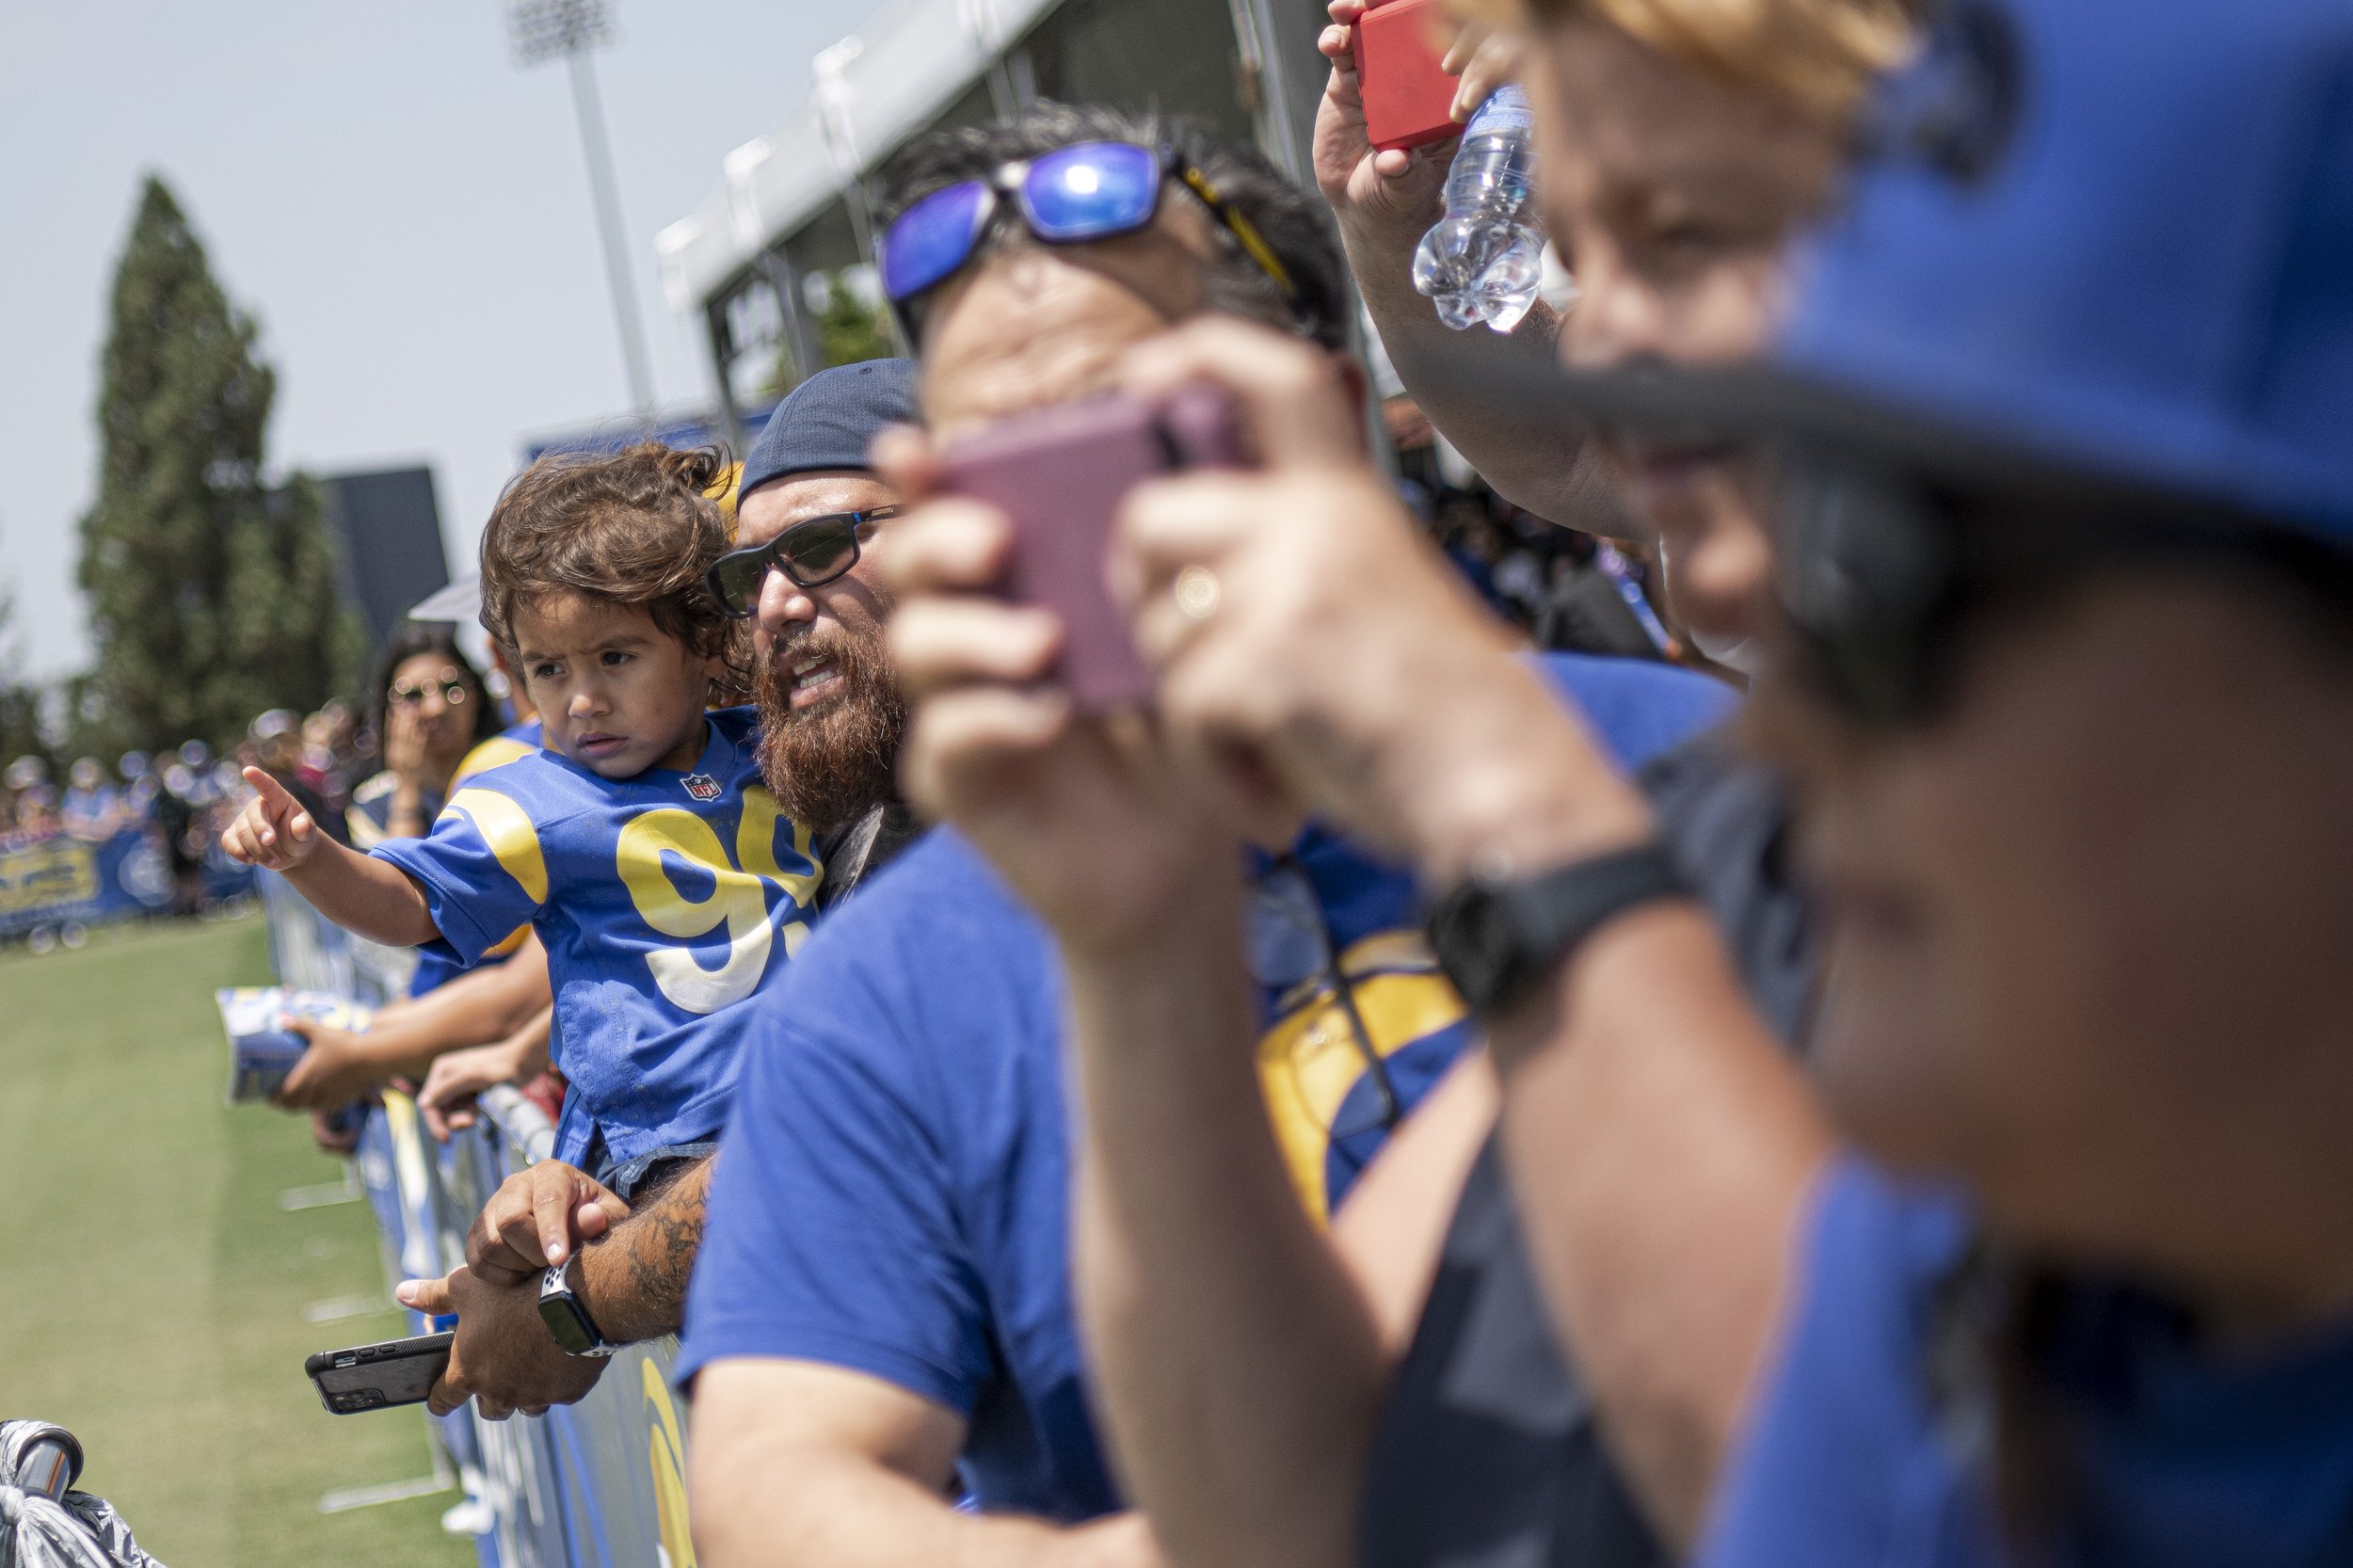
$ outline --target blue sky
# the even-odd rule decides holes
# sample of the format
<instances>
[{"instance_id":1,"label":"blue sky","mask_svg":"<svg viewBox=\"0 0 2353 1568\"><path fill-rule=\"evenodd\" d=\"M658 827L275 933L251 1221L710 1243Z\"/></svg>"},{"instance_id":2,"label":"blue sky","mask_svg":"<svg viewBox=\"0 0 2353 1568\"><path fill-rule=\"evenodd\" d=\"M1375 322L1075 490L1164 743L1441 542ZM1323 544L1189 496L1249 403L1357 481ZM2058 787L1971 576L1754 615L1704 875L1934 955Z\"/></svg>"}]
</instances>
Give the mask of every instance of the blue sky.
<instances>
[{"instance_id":1,"label":"blue sky","mask_svg":"<svg viewBox=\"0 0 2353 1568\"><path fill-rule=\"evenodd\" d=\"M93 413L106 294L144 170L162 172L190 213L232 298L259 314L280 389L271 433L272 467L335 471L424 461L434 467L451 558L463 559L525 436L626 412L626 389L568 85L560 63L520 72L510 61L502 0L13 0L0 10L0 583L16 598L14 637L27 670L47 677L87 663L83 607L72 583L77 520L93 492ZM767 130L805 95L810 56L870 19L875 0L615 0L620 40L597 58L658 397L667 406L708 401L710 377L696 326L667 311L654 263L653 235L717 186L728 150Z\"/></svg>"}]
</instances>

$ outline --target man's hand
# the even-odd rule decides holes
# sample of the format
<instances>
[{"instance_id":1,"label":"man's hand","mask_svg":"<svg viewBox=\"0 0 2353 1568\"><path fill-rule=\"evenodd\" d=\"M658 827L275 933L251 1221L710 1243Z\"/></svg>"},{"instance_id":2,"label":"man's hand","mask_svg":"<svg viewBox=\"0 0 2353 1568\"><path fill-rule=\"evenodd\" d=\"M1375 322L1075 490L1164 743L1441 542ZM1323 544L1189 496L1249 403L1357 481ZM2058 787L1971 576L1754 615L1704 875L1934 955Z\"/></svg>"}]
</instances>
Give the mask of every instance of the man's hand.
<instances>
[{"instance_id":1,"label":"man's hand","mask_svg":"<svg viewBox=\"0 0 2353 1568\"><path fill-rule=\"evenodd\" d=\"M258 794L246 805L221 837L222 846L232 858L242 863L282 872L309 859L325 839L308 813L278 781L259 767L246 767L242 775Z\"/></svg>"},{"instance_id":2,"label":"man's hand","mask_svg":"<svg viewBox=\"0 0 2353 1568\"><path fill-rule=\"evenodd\" d=\"M1440 886L1457 880L1479 856L1534 868L1640 840L1648 828L1646 809L1410 520L1363 456L1355 412L1327 355L1262 328L1209 317L1141 346L1128 358L1128 385L1148 396L1203 378L1228 391L1261 469L1193 472L1139 485L1123 507L1112 578L1127 589L1139 647L1160 671L1159 717L1176 750L1212 758L1242 811L1273 783L1288 795L1410 860ZM1192 614L1177 586L1190 577Z\"/></svg>"},{"instance_id":3,"label":"man's hand","mask_svg":"<svg viewBox=\"0 0 2353 1568\"><path fill-rule=\"evenodd\" d=\"M1353 257L1362 248L1410 254L1423 233L1443 216L1443 185L1457 144L1451 139L1411 150L1376 151L1369 141L1353 45L1353 28L1369 7L1368 0L1329 0L1330 24L1320 36L1317 47L1333 64L1312 134L1311 159L1318 185L1350 241ZM1520 64L1521 40L1475 22L1462 24L1442 63L1461 82L1451 109L1454 121L1465 123L1494 90L1513 78Z\"/></svg>"},{"instance_id":4,"label":"man's hand","mask_svg":"<svg viewBox=\"0 0 2353 1568\"><path fill-rule=\"evenodd\" d=\"M394 1076L368 1055L361 1035L326 1026L308 1018L285 1019L283 1028L305 1038L310 1045L270 1101L288 1110L330 1111L371 1094Z\"/></svg>"},{"instance_id":5,"label":"man's hand","mask_svg":"<svg viewBox=\"0 0 2353 1568\"><path fill-rule=\"evenodd\" d=\"M922 499L936 488L936 465L920 437L902 430L876 446L881 472L914 505L895 527L879 557L898 601L888 628L892 653L916 707L901 765L908 797L961 827L1072 951L1111 949L1155 941L1176 910L1203 902L1236 903L1240 874L1235 830L1219 820L1214 795L1166 751L1147 722L1132 715L1098 720L1075 713L1065 692L1046 682L1060 647L1061 628L1049 611L996 598L1011 542L1010 522L994 508L960 499Z\"/></svg>"},{"instance_id":6,"label":"man's hand","mask_svg":"<svg viewBox=\"0 0 2353 1568\"><path fill-rule=\"evenodd\" d=\"M1379 249L1411 248L1443 213L1443 185L1455 143L1448 140L1421 150L1375 151L1369 140L1353 43L1354 24L1369 8L1367 0L1331 0L1326 9L1333 22L1321 34L1317 47L1333 64L1312 133L1311 160L1317 184L1345 232Z\"/></svg>"},{"instance_id":7,"label":"man's hand","mask_svg":"<svg viewBox=\"0 0 2353 1568\"><path fill-rule=\"evenodd\" d=\"M456 1313L457 1320L449 1362L428 1394L427 1406L435 1415L451 1415L472 1397L483 1418L501 1421L516 1412L541 1414L551 1405L573 1403L589 1393L607 1365L604 1357L572 1357L558 1348L537 1310L537 1276L523 1284L497 1284L462 1266L443 1279L403 1282L395 1293L406 1306L435 1316Z\"/></svg>"},{"instance_id":8,"label":"man's hand","mask_svg":"<svg viewBox=\"0 0 2353 1568\"><path fill-rule=\"evenodd\" d=\"M581 1243L602 1236L632 1212L629 1205L582 1170L549 1159L509 1177L485 1206L467 1234L468 1269L486 1281L504 1286L528 1282L535 1290L546 1268L569 1260Z\"/></svg>"}]
</instances>

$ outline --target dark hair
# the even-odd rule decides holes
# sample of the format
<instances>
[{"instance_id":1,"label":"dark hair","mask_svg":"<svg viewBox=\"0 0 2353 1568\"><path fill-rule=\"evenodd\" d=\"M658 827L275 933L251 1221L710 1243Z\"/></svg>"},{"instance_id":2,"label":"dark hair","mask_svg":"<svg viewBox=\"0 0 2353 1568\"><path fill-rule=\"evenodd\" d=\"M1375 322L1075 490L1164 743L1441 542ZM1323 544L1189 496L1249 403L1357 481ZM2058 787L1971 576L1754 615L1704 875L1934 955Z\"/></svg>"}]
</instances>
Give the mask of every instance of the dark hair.
<instances>
[{"instance_id":1,"label":"dark hair","mask_svg":"<svg viewBox=\"0 0 2353 1568\"><path fill-rule=\"evenodd\" d=\"M924 196L962 181L985 177L1002 164L1030 159L1075 143L1108 140L1167 148L1176 159L1193 166L1250 222L1289 273L1297 293L1295 310L1263 271L1220 226L1221 262L1210 266L1205 296L1211 307L1285 327L1334 350L1348 345L1350 311L1343 264L1325 203L1291 184L1255 150L1228 146L1193 120L1132 115L1104 106L1039 101L1016 116L985 125L939 130L918 139L895 157L886 171L885 223ZM982 251L1027 240L1026 229L1000 219L984 239Z\"/></svg>"},{"instance_id":2,"label":"dark hair","mask_svg":"<svg viewBox=\"0 0 2353 1568\"><path fill-rule=\"evenodd\" d=\"M517 606L552 592L575 592L614 603L643 607L659 630L700 654L721 653L734 669L732 625L702 586L704 572L730 543L716 500L730 469L728 455L714 446L682 451L648 440L614 453L557 453L542 456L508 485L493 510L481 541L481 623L516 668L521 667L513 627Z\"/></svg>"},{"instance_id":3,"label":"dark hair","mask_svg":"<svg viewBox=\"0 0 2353 1568\"><path fill-rule=\"evenodd\" d=\"M477 743L496 735L504 726L481 676L458 648L452 629L444 623L408 621L399 627L382 652L376 675L368 694L366 728L380 739L384 731L391 687L400 665L422 654L437 657L456 668L473 690L472 705L473 738Z\"/></svg>"}]
</instances>

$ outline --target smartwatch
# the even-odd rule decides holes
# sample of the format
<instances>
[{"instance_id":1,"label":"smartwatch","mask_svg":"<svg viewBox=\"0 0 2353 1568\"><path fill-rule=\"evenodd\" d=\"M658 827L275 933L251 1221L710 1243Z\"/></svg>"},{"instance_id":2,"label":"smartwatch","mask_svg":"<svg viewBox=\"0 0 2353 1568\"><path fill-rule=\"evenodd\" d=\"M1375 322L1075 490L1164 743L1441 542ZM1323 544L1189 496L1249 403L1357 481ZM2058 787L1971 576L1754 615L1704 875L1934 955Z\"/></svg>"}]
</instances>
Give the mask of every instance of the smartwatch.
<instances>
[{"instance_id":1,"label":"smartwatch","mask_svg":"<svg viewBox=\"0 0 2353 1568\"><path fill-rule=\"evenodd\" d=\"M1692 896L1692 888L1664 846L1653 841L1522 878L1476 872L1430 908L1424 927L1439 964L1474 1013L1488 1017L1508 1009L1598 928L1625 912L1654 900Z\"/></svg>"},{"instance_id":2,"label":"smartwatch","mask_svg":"<svg viewBox=\"0 0 2353 1568\"><path fill-rule=\"evenodd\" d=\"M569 1284L567 1263L550 1267L544 1275L537 1301L537 1310L558 1347L570 1356L607 1358L623 1347L608 1342Z\"/></svg>"}]
</instances>

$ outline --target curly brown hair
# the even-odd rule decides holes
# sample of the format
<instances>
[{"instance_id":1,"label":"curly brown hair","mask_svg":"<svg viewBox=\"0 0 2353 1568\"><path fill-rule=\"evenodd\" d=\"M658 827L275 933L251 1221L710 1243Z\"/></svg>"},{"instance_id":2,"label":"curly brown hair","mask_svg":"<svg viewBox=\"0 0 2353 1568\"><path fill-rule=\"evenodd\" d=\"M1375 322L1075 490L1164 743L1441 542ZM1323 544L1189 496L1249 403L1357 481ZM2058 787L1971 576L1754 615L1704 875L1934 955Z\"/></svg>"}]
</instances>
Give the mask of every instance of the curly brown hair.
<instances>
[{"instance_id":1,"label":"curly brown hair","mask_svg":"<svg viewBox=\"0 0 2353 1568\"><path fill-rule=\"evenodd\" d=\"M493 510L481 540L481 625L518 668L521 666L512 622L518 606L554 592L572 592L645 610L659 630L702 655L719 655L730 671L722 696L740 696L748 684L736 628L704 588L703 574L731 545L721 504L732 474L731 459L722 448L676 449L647 440L614 453L559 453L541 456L508 485Z\"/></svg>"}]
</instances>

